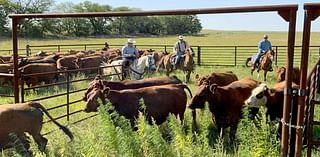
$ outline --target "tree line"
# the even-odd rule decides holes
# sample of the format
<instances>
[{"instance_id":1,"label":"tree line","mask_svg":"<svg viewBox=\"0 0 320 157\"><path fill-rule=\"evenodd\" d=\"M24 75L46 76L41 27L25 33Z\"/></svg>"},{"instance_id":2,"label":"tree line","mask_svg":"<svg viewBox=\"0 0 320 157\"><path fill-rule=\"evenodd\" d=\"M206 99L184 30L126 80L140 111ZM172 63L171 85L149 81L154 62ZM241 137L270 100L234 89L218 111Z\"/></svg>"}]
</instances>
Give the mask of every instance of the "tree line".
<instances>
[{"instance_id":1,"label":"tree line","mask_svg":"<svg viewBox=\"0 0 320 157\"><path fill-rule=\"evenodd\" d=\"M55 37L71 36L76 37L101 36L112 35L165 35L188 34L196 34L200 32L202 28L200 21L196 15L181 15L177 16L152 16L130 17L104 17L82 18L45 19L26 19L20 22L18 26L19 30L19 36L30 38ZM85 1L77 4L70 2L55 4L54 0L0 0L0 36L10 36L11 30L11 21L8 17L9 14L40 13L53 12L62 13L93 12L127 11L137 11L142 10L137 8L121 7L117 7L115 8L109 5Z\"/></svg>"}]
</instances>

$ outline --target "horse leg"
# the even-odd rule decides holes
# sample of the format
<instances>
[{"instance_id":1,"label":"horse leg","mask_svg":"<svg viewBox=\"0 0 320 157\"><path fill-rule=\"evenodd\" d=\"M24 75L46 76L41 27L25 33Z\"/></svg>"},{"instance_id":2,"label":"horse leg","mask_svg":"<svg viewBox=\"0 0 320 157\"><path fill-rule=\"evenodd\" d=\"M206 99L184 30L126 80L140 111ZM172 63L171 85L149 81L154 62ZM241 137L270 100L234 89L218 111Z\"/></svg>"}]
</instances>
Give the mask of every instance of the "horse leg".
<instances>
[{"instance_id":1,"label":"horse leg","mask_svg":"<svg viewBox=\"0 0 320 157\"><path fill-rule=\"evenodd\" d=\"M186 78L186 82L187 84L190 80L190 77L191 71L187 71Z\"/></svg>"}]
</instances>

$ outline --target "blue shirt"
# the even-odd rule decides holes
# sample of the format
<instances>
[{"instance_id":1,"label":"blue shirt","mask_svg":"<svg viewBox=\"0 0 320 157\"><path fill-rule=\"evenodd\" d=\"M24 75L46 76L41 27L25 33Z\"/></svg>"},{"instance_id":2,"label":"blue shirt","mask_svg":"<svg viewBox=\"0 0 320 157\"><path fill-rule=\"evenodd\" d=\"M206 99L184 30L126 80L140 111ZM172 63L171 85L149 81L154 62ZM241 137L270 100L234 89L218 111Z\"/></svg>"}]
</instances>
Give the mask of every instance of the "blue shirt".
<instances>
[{"instance_id":1,"label":"blue shirt","mask_svg":"<svg viewBox=\"0 0 320 157\"><path fill-rule=\"evenodd\" d=\"M122 56L125 60L125 58L135 56L137 59L139 56L138 50L134 47L128 47L128 45L125 45L122 49Z\"/></svg>"},{"instance_id":2,"label":"blue shirt","mask_svg":"<svg viewBox=\"0 0 320 157\"><path fill-rule=\"evenodd\" d=\"M264 39L260 41L258 46L259 50L259 53L263 53L269 50L272 50L272 46L270 42L271 41L269 41L265 39Z\"/></svg>"}]
</instances>

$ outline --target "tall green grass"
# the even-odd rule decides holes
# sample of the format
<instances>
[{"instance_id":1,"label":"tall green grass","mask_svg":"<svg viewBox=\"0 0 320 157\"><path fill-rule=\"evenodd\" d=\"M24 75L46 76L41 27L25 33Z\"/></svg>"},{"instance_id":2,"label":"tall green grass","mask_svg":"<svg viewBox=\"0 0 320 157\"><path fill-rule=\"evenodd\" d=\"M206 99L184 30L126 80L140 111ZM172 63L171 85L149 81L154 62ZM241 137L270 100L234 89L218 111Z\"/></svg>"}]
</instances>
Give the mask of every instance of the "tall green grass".
<instances>
[{"instance_id":1,"label":"tall green grass","mask_svg":"<svg viewBox=\"0 0 320 157\"><path fill-rule=\"evenodd\" d=\"M196 156L229 157L244 157L279 156L280 147L279 141L276 137L277 128L277 124L269 126L266 119L263 115L258 123L260 127L256 127L252 121L248 119L246 115L248 109L244 109L244 118L240 121L237 133L237 139L235 143L230 142L228 136L228 131L223 139L219 137L219 133L214 123L211 118L211 114L207 107L202 111L198 111L197 122L199 126L199 132L195 133L192 129L192 119L190 110L186 109L184 122L183 124L174 116L169 116L168 121L160 126L154 125L149 125L144 116L140 116L137 120L138 131L134 131L131 127L129 121L115 113L110 114L106 111L110 105L109 103L105 106L100 106L98 116L76 124L68 125L76 138L71 143L67 137L60 129L46 136L49 140L46 152L42 153L37 149L37 145L32 141L31 146L31 150L34 156L59 156L73 157L84 156L88 157L103 156L109 156L113 157L124 156L136 157L147 156L161 156L165 157L169 156ZM195 72L191 76L191 82L187 84L193 92L196 90L195 82L193 78L196 73L203 75L216 71L233 71L240 79L250 75L250 69L242 67L196 67ZM65 87L61 86L56 88L44 89L35 92L31 91L25 95L27 99L35 98L41 96L54 94L65 90ZM42 101L40 102L48 108L66 102L66 97L62 96L63 97ZM75 121L93 114L80 113L70 117L70 122L64 118L58 121L66 126ZM1 156L9 157L14 156L19 156L14 149L10 149L0 152ZM44 124L42 134L58 128L52 123ZM81 82L72 84L72 88L79 89L87 87L89 82ZM66 113L66 108L49 111L55 117ZM70 106L72 111L84 108L85 102L80 102ZM274 77L274 73L268 73L267 83L272 86L275 82ZM80 99L84 92L71 95L72 100ZM184 81L184 75L180 70L170 75L176 75ZM150 77L163 76L163 74L154 74L145 77ZM320 152L315 150L312 156L319 156ZM262 76L258 79L256 72L253 77L258 80L262 81ZM314 131L318 136L320 133L319 127ZM76 78L84 78L85 76L81 75ZM262 116L266 109L262 109ZM319 115L318 109L316 114Z\"/></svg>"}]
</instances>

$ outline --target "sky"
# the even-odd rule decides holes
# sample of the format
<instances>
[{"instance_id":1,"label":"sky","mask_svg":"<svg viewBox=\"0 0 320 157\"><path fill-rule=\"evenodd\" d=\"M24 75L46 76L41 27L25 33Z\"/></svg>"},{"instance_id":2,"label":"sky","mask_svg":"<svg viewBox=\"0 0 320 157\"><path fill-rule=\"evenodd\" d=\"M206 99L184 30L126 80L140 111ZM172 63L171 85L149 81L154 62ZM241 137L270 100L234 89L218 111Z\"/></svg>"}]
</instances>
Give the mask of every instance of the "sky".
<instances>
[{"instance_id":1,"label":"sky","mask_svg":"<svg viewBox=\"0 0 320 157\"><path fill-rule=\"evenodd\" d=\"M102 0L87 0L89 1L98 3L103 4L107 4L113 7L127 6L131 8L139 8L143 10L163 10L184 9L207 8L231 7L250 6L278 5L283 4L298 4L299 6L297 14L297 21L296 25L297 31L302 31L303 27L303 18L304 14L303 5L305 3L319 3L319 0ZM259 31L288 31L288 23L283 20L276 12L271 12L265 13L261 12L259 13L243 13L221 14L208 14L198 15L199 18L202 24L203 28L208 29L224 30ZM320 17L314 22L312 24L312 31L320 32ZM86 0L55 0L56 3L69 2L78 3Z\"/></svg>"}]
</instances>

